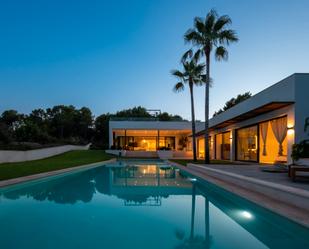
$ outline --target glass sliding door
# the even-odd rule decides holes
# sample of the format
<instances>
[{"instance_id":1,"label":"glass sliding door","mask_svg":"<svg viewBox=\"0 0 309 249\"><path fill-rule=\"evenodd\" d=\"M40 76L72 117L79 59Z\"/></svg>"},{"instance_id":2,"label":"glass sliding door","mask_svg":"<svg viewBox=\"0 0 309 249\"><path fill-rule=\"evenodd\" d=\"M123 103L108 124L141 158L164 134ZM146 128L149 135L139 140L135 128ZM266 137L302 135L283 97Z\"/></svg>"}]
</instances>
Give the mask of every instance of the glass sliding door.
<instances>
[{"instance_id":1,"label":"glass sliding door","mask_svg":"<svg viewBox=\"0 0 309 249\"><path fill-rule=\"evenodd\" d=\"M287 161L287 151L288 147L287 142L287 117L283 117L271 120L259 124L259 137L260 142L259 163L269 163L274 164L276 161L285 162ZM277 139L277 137L281 139L281 147ZM280 156L279 153L280 147L282 149ZM280 128L281 125L281 130Z\"/></svg>"},{"instance_id":2,"label":"glass sliding door","mask_svg":"<svg viewBox=\"0 0 309 249\"><path fill-rule=\"evenodd\" d=\"M218 160L222 159L222 152L221 148L222 144L222 134L216 134L215 137L215 159L219 159Z\"/></svg>"},{"instance_id":3,"label":"glass sliding door","mask_svg":"<svg viewBox=\"0 0 309 249\"><path fill-rule=\"evenodd\" d=\"M161 137L160 135L159 142L159 149L168 149L175 150L175 137L167 137L169 136Z\"/></svg>"},{"instance_id":4,"label":"glass sliding door","mask_svg":"<svg viewBox=\"0 0 309 249\"><path fill-rule=\"evenodd\" d=\"M226 132L222 134L222 159L226 160L230 160L230 132Z\"/></svg>"},{"instance_id":5,"label":"glass sliding door","mask_svg":"<svg viewBox=\"0 0 309 249\"><path fill-rule=\"evenodd\" d=\"M216 143L215 148L216 146L215 158L219 160L221 159L224 160L230 160L230 131L215 135L215 139Z\"/></svg>"},{"instance_id":6,"label":"glass sliding door","mask_svg":"<svg viewBox=\"0 0 309 249\"><path fill-rule=\"evenodd\" d=\"M203 138L201 138L196 141L198 141L197 144L198 157L201 158L205 158L205 154L204 147L205 139ZM211 136L209 136L209 149L210 159L213 159L212 152L213 148L212 147Z\"/></svg>"},{"instance_id":7,"label":"glass sliding door","mask_svg":"<svg viewBox=\"0 0 309 249\"><path fill-rule=\"evenodd\" d=\"M237 151L236 156L237 160L252 161L258 161L258 127L257 125L249 127L238 129L236 132L237 146Z\"/></svg>"}]
</instances>

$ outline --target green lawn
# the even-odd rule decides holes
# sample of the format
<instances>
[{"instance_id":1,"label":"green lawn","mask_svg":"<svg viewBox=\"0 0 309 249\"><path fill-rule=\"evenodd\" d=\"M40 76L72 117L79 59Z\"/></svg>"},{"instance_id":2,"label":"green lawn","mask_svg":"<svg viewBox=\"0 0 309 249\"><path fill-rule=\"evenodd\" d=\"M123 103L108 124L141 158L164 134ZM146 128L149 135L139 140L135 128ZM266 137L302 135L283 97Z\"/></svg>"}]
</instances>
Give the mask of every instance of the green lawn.
<instances>
[{"instance_id":1,"label":"green lawn","mask_svg":"<svg viewBox=\"0 0 309 249\"><path fill-rule=\"evenodd\" d=\"M204 164L204 160L199 160L196 162L192 161L194 160L188 159L173 159L169 160L185 166L189 163L202 164ZM211 160L210 163L213 164L234 164L233 162L222 160Z\"/></svg>"},{"instance_id":2,"label":"green lawn","mask_svg":"<svg viewBox=\"0 0 309 249\"><path fill-rule=\"evenodd\" d=\"M62 154L44 159L32 161L13 163L6 163L0 164L0 180L3 180L25 176L45 172L56 170L88 164L106 160L113 158L113 156L107 154L102 150L83 150L81 151L73 151Z\"/></svg>"}]
</instances>

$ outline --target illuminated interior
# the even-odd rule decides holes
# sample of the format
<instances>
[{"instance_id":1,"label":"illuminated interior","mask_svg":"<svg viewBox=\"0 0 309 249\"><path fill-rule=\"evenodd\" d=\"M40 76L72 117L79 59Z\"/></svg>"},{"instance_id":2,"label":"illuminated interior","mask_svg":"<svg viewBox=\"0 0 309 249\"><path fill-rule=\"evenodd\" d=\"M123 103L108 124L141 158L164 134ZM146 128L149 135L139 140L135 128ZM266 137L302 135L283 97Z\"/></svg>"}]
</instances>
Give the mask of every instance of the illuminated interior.
<instances>
[{"instance_id":1,"label":"illuminated interior","mask_svg":"<svg viewBox=\"0 0 309 249\"><path fill-rule=\"evenodd\" d=\"M190 134L190 130L113 130L113 143L116 148L121 149L125 148L126 150L143 151L155 151L159 149L179 150L183 150L184 148L188 150L191 147L188 140L185 145L181 142L181 138L186 137Z\"/></svg>"},{"instance_id":2,"label":"illuminated interior","mask_svg":"<svg viewBox=\"0 0 309 249\"><path fill-rule=\"evenodd\" d=\"M222 159L227 160L231 159L230 158L230 132L226 132L222 134L222 143L221 147L222 153Z\"/></svg>"},{"instance_id":3,"label":"illuminated interior","mask_svg":"<svg viewBox=\"0 0 309 249\"><path fill-rule=\"evenodd\" d=\"M257 161L258 159L258 137L257 135L258 131L258 127L257 125L249 127L236 130L237 144L237 152L236 156L237 160L252 161Z\"/></svg>"},{"instance_id":4,"label":"illuminated interior","mask_svg":"<svg viewBox=\"0 0 309 249\"><path fill-rule=\"evenodd\" d=\"M199 138L197 141L197 145L198 157L201 158L205 158L204 143L205 139L203 138ZM209 151L210 157L210 159L214 159L212 157L213 152L212 154L213 148L213 142L211 137L209 137L209 147L210 153Z\"/></svg>"},{"instance_id":5,"label":"illuminated interior","mask_svg":"<svg viewBox=\"0 0 309 249\"><path fill-rule=\"evenodd\" d=\"M266 125L267 129L267 134L265 144L265 149L264 146L264 142L262 138L261 125L260 128L260 136L259 134L260 140L260 150L259 154L261 163L273 163L276 161L286 162L287 160L287 137L286 135L284 139L282 145L283 152L281 156L277 155L279 154L279 146L278 141L277 141L271 126L270 122L268 121Z\"/></svg>"}]
</instances>

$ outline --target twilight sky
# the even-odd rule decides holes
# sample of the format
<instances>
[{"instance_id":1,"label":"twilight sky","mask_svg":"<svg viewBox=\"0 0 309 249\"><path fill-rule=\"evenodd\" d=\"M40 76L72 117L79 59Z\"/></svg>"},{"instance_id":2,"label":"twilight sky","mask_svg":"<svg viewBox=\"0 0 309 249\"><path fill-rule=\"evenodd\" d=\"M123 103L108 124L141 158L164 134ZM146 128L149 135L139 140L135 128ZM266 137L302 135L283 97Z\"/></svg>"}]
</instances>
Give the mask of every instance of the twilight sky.
<instances>
[{"instance_id":1,"label":"twilight sky","mask_svg":"<svg viewBox=\"0 0 309 249\"><path fill-rule=\"evenodd\" d=\"M220 15L227 14L233 19L232 28L237 31L240 41L229 47L229 62L213 62L211 67L214 83L211 91L210 114L224 105L225 101L239 93L249 91L256 93L295 72L309 72L309 0L236 0L232 1L226 0L130 0L125 1L61 0L1 0L0 6L0 112L7 109L16 109L20 112L28 113L35 108L44 108L59 104L74 105L78 107L87 106L97 115L139 105L152 109L160 109L190 119L190 110L188 89L182 93L176 94L171 90L176 81L170 74L171 69L180 68L179 59L182 54L189 46L184 43L183 35L188 28L192 27L194 16L204 16L213 6ZM204 88L195 88L196 119L203 120Z\"/></svg>"}]
</instances>

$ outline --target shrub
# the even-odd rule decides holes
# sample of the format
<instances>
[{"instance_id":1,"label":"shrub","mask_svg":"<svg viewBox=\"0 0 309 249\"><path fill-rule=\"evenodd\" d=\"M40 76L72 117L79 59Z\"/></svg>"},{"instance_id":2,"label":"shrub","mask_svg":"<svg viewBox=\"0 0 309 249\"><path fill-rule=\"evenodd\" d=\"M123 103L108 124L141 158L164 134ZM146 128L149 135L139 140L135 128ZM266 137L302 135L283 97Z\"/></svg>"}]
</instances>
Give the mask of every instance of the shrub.
<instances>
[{"instance_id":1,"label":"shrub","mask_svg":"<svg viewBox=\"0 0 309 249\"><path fill-rule=\"evenodd\" d=\"M294 162L300 159L301 158L309 158L309 140L305 140L298 144L294 144L292 148L292 152L291 156Z\"/></svg>"}]
</instances>

